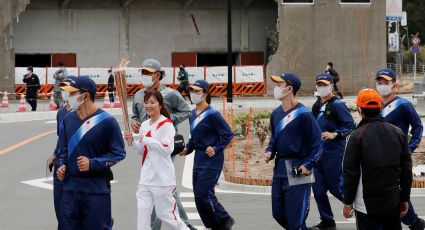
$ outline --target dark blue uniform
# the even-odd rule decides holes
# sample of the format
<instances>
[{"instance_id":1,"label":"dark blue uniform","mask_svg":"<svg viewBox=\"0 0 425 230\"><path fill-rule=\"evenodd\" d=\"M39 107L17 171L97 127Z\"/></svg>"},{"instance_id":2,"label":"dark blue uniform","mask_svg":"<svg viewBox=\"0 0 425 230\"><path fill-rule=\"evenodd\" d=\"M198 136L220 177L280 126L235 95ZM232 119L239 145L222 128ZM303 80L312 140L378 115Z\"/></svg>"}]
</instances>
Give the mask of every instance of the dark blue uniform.
<instances>
[{"instance_id":1,"label":"dark blue uniform","mask_svg":"<svg viewBox=\"0 0 425 230\"><path fill-rule=\"evenodd\" d=\"M63 186L63 193L60 208L60 212L64 219L61 229L69 230L78 229L96 230L111 229L111 212L110 181L112 178L112 172L109 168L125 158L125 152L124 143L120 129L117 120L99 108L95 113L82 120L78 117L76 112L72 112L63 120L63 130L60 134L59 140L63 141L61 145L63 149L61 155L61 163L67 165L67 172ZM86 156L89 160L89 172L82 172L78 169L77 160L78 156Z\"/></svg>"},{"instance_id":2,"label":"dark blue uniform","mask_svg":"<svg viewBox=\"0 0 425 230\"><path fill-rule=\"evenodd\" d=\"M54 154L56 159L57 159L54 167L53 174L53 191L54 201L55 213L59 224L62 220L62 219L60 215L60 201L62 196L63 188L63 182L59 180L58 179L56 173L58 167L61 163L60 162L61 149L59 148L59 144L62 142L58 139L56 148ZM62 107L62 108L58 110L56 119L57 121L57 134L59 137L59 133L63 130L63 126L62 122L65 117L70 111L67 110L66 107Z\"/></svg>"},{"instance_id":3,"label":"dark blue uniform","mask_svg":"<svg viewBox=\"0 0 425 230\"><path fill-rule=\"evenodd\" d=\"M215 195L214 188L218 180L223 167L224 159L223 151L232 139L233 133L227 123L223 118L220 113L215 110L211 107L209 107L196 117L196 110L193 110L190 117L190 129L191 137L186 147L189 153L195 150L195 157L193 171L193 187L196 206L204 225L208 228L216 228L231 218L222 205L218 201ZM214 147L215 156L209 157L205 152L208 146Z\"/></svg>"},{"instance_id":4,"label":"dark blue uniform","mask_svg":"<svg viewBox=\"0 0 425 230\"><path fill-rule=\"evenodd\" d=\"M305 222L308 215L312 180L312 175L308 176L297 176L293 175L292 169L304 165L307 169L312 170L320 156L322 147L321 134L320 128L310 111L303 104L299 104L285 113L281 106L275 109L272 114L270 120L272 133L268 147L265 152L272 152L271 159L276 158L273 174L272 193L272 210L274 219L284 228L291 230L307 229Z\"/></svg>"},{"instance_id":5,"label":"dark blue uniform","mask_svg":"<svg viewBox=\"0 0 425 230\"><path fill-rule=\"evenodd\" d=\"M341 100L335 97L323 104L319 99L313 107L313 114L317 121L321 129L321 132L328 132L337 134L336 138L332 140L328 140L324 141L322 154L318 163L317 168L314 173L315 178L315 182L313 185L313 192L319 210L321 221L334 221L334 217L331 208L327 194L328 191L335 197L342 202L343 198L342 183L342 163L346 142L346 138L355 127L355 122L349 110Z\"/></svg>"},{"instance_id":6,"label":"dark blue uniform","mask_svg":"<svg viewBox=\"0 0 425 230\"><path fill-rule=\"evenodd\" d=\"M392 100L386 104L384 106L382 113L385 121L400 128L406 136L409 134L409 127L411 127L410 135L412 135L409 142L409 149L412 154L420 143L422 136L423 130L423 126L421 120L414 107L409 101L403 98L397 96ZM402 222L407 225L412 225L417 221L417 217L412 204L409 200L409 209L407 215L404 217L402 217Z\"/></svg>"}]
</instances>

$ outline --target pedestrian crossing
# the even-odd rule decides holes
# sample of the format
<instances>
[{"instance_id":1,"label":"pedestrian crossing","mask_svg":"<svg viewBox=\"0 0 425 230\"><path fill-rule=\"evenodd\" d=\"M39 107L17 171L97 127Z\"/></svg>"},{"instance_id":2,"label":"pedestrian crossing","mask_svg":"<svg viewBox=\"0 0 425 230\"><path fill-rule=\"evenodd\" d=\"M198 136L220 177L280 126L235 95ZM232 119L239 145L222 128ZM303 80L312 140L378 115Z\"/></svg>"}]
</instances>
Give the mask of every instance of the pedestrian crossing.
<instances>
[{"instance_id":1,"label":"pedestrian crossing","mask_svg":"<svg viewBox=\"0 0 425 230\"><path fill-rule=\"evenodd\" d=\"M179 194L181 202L185 210L189 220L190 224L199 230L204 230L205 228L202 224L202 222L198 212L195 205L194 196L193 192L181 192Z\"/></svg>"}]
</instances>

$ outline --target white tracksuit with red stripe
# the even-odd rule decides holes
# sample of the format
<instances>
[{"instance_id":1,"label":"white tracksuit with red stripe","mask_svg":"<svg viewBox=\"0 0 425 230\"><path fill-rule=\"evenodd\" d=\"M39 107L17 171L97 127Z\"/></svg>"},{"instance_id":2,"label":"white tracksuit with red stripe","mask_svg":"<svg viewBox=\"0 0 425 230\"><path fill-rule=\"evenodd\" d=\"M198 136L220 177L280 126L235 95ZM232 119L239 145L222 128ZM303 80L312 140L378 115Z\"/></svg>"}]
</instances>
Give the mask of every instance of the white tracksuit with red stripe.
<instances>
[{"instance_id":1,"label":"white tracksuit with red stripe","mask_svg":"<svg viewBox=\"0 0 425 230\"><path fill-rule=\"evenodd\" d=\"M152 124L150 119L142 123L139 132L143 137L141 141L136 136L133 146L142 157L142 168L136 195L138 211L137 218L137 230L151 230L151 215L154 205L157 216L163 222L163 229L167 229L184 230L188 229L184 222L180 219L173 194L176 188L176 184L174 164L171 159L171 154L174 148L174 142L175 130L172 122L162 115L156 122Z\"/></svg>"}]
</instances>

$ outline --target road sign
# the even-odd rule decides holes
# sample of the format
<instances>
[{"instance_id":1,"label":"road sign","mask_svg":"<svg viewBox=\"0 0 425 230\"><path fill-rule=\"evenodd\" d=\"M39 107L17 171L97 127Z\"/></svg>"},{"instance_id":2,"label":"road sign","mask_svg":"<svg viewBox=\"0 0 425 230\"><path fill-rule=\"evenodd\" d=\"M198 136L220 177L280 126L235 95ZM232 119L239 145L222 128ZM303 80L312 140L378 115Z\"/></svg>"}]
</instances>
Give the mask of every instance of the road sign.
<instances>
[{"instance_id":1,"label":"road sign","mask_svg":"<svg viewBox=\"0 0 425 230\"><path fill-rule=\"evenodd\" d=\"M417 35L416 35L412 37L411 42L413 46L419 46L421 40L420 39Z\"/></svg>"},{"instance_id":2,"label":"road sign","mask_svg":"<svg viewBox=\"0 0 425 230\"><path fill-rule=\"evenodd\" d=\"M402 13L401 26L407 26L407 14L404 10Z\"/></svg>"},{"instance_id":3,"label":"road sign","mask_svg":"<svg viewBox=\"0 0 425 230\"><path fill-rule=\"evenodd\" d=\"M402 21L402 0L386 0L386 15L387 21Z\"/></svg>"},{"instance_id":4,"label":"road sign","mask_svg":"<svg viewBox=\"0 0 425 230\"><path fill-rule=\"evenodd\" d=\"M420 51L420 47L418 46L412 46L412 48L411 48L413 53L419 53Z\"/></svg>"}]
</instances>

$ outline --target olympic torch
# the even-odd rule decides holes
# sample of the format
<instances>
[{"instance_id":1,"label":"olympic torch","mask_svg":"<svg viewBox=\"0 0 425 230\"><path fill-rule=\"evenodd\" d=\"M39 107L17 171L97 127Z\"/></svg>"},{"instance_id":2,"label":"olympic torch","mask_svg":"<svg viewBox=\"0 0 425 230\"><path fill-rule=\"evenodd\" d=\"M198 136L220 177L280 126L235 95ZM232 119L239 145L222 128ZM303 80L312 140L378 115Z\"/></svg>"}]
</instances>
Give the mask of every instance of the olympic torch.
<instances>
[{"instance_id":1,"label":"olympic torch","mask_svg":"<svg viewBox=\"0 0 425 230\"><path fill-rule=\"evenodd\" d=\"M120 98L122 101L122 110L123 114L124 124L125 131L131 133L129 120L127 104L127 89L126 76L125 71L121 71L121 64L119 70L119 71L114 72L114 76L116 87L117 93ZM130 141L128 144L130 147L132 144Z\"/></svg>"}]
</instances>

